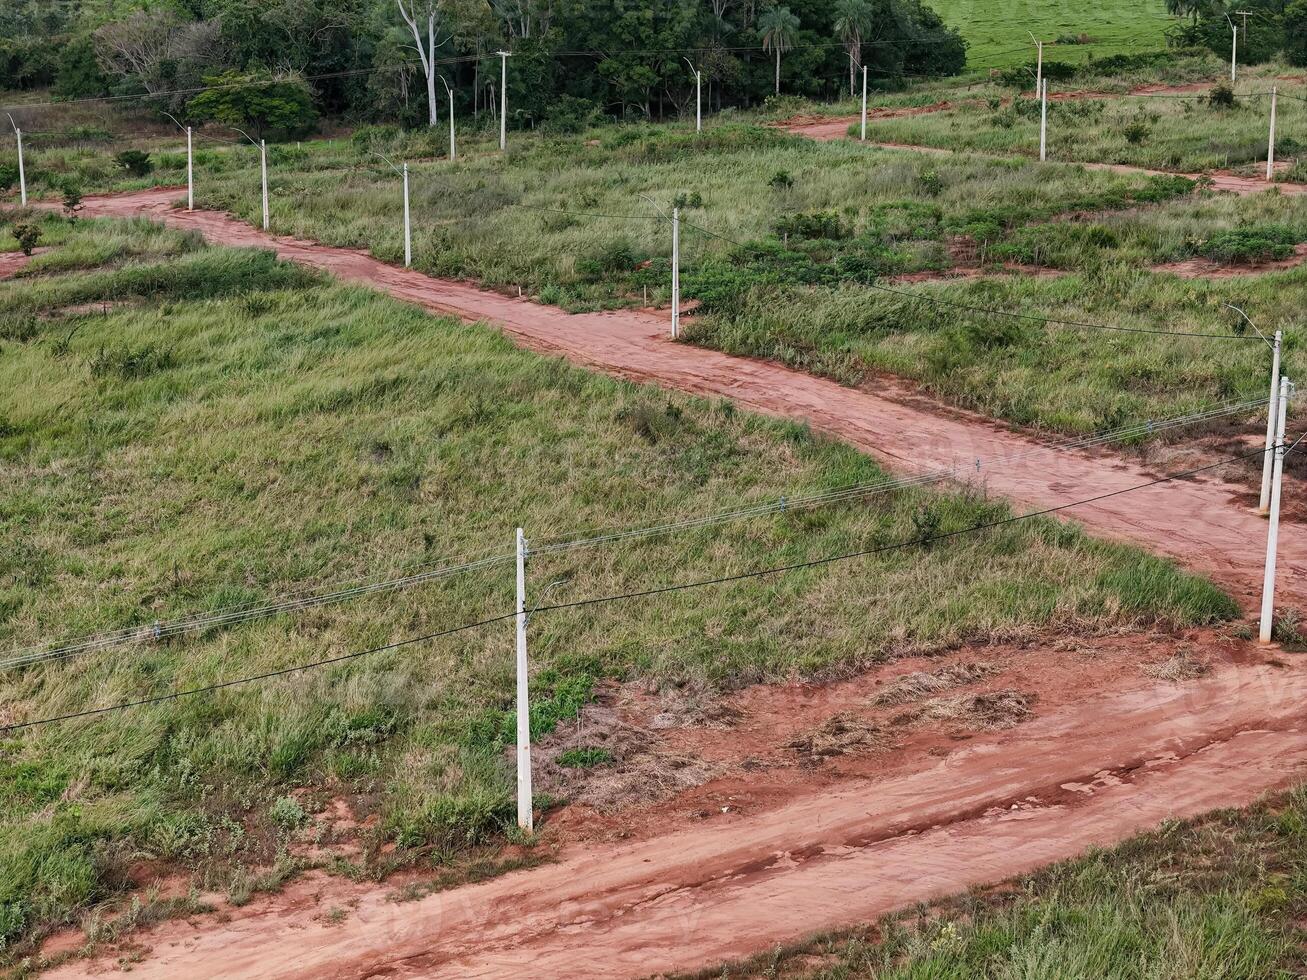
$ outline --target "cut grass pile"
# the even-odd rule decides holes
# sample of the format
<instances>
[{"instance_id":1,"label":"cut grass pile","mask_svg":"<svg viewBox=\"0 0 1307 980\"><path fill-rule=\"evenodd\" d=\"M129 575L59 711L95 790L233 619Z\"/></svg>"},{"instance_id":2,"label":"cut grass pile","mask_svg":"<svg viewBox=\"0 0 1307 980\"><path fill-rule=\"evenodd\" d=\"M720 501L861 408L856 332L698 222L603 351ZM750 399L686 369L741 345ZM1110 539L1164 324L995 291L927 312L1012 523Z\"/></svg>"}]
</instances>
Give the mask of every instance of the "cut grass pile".
<instances>
[{"instance_id":1,"label":"cut grass pile","mask_svg":"<svg viewBox=\"0 0 1307 980\"><path fill-rule=\"evenodd\" d=\"M367 290L337 285L259 252L214 248L147 224L45 220L61 243L42 273L0 284L0 322L27 325L0 343L0 639L6 649L268 600L304 586L400 575L455 556L510 552L517 525L538 543L577 529L639 526L883 477L871 460L806 431L711 403L609 380L517 349L495 331L434 317ZM286 849L307 811L338 796L379 819L352 874L376 873L392 861L446 862L501 833L511 820L512 623L502 623L280 679L13 734L0 739L0 944L11 959L27 954L35 937L123 891L138 861L200 870L200 886L245 896L294 872ZM844 673L894 655L979 639L1157 623L1185 626L1235 615L1231 599L1174 566L1046 519L864 559L689 593L540 614L532 620L533 732L539 737L590 699L599 678L685 680L711 689L769 679ZM512 608L511 563L395 593L0 673L0 724L10 724L287 667L483 619ZM533 558L528 601L557 603L786 564L974 525L1007 513L1004 505L978 496L904 491L856 503ZM60 313L67 305L131 299L132 309Z\"/></svg>"},{"instance_id":2,"label":"cut grass pile","mask_svg":"<svg viewBox=\"0 0 1307 980\"><path fill-rule=\"evenodd\" d=\"M735 980L752 976L792 980L843 980L874 977L878 980L969 980L973 978L1120 978L1126 980L1190 980L1197 977L1248 980L1301 975L1305 968L1302 923L1307 907L1304 845L1307 840L1307 794L1302 789L1247 810L1217 812L1191 822L1175 822L1109 850L1066 862L1005 887L988 889L890 916L868 928L816 939L735 965L695 974L696 980Z\"/></svg>"}]
</instances>

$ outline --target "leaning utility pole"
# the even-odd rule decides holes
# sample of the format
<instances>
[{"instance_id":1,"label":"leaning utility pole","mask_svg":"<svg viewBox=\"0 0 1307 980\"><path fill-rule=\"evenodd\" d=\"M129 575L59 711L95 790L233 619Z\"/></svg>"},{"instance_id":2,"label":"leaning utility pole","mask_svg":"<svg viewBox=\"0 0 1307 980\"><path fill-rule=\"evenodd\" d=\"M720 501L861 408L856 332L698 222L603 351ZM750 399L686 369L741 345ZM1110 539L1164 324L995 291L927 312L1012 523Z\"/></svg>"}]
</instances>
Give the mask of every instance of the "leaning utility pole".
<instances>
[{"instance_id":1,"label":"leaning utility pole","mask_svg":"<svg viewBox=\"0 0 1307 980\"><path fill-rule=\"evenodd\" d=\"M1287 404L1294 387L1286 376L1281 379L1277 417L1273 482L1270 509L1262 604L1261 608L1259 642L1264 645L1271 644L1273 631L1274 605L1278 536L1282 487L1283 465L1286 452L1286 422Z\"/></svg>"},{"instance_id":2,"label":"leaning utility pole","mask_svg":"<svg viewBox=\"0 0 1307 980\"><path fill-rule=\"evenodd\" d=\"M27 200L24 159L21 128L19 128L11 115L9 115L10 120L16 136L20 193L20 202L22 206L26 206Z\"/></svg>"}]
</instances>

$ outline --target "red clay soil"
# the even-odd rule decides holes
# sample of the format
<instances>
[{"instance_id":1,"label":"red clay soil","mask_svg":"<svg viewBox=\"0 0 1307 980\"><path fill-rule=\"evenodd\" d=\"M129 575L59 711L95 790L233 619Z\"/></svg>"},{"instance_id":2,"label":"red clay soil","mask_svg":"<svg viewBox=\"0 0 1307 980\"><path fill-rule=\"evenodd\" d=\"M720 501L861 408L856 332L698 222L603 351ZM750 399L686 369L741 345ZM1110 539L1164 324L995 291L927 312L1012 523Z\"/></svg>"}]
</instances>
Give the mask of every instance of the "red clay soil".
<instances>
[{"instance_id":1,"label":"red clay soil","mask_svg":"<svg viewBox=\"0 0 1307 980\"><path fill-rule=\"evenodd\" d=\"M35 248L31 257L20 252L0 252L0 280L12 278L35 256L48 251L49 247Z\"/></svg>"},{"instance_id":2,"label":"red clay soil","mask_svg":"<svg viewBox=\"0 0 1307 980\"><path fill-rule=\"evenodd\" d=\"M165 922L146 930L116 963L140 977L312 978L316 980L419 977L633 977L710 965L824 930L862 923L896 909L1020 874L1172 819L1251 802L1262 792L1294 783L1307 764L1302 703L1307 696L1307 670L1262 665L1222 670L1198 684L1159 683L1083 698L1003 733L961 743L923 768L876 781L855 778L822 785L762 813L728 811L646 840L576 847L559 862L407 902L357 883L311 875L224 918ZM80 978L116 969L108 956L97 963L72 962L49 975Z\"/></svg>"},{"instance_id":3,"label":"red clay soil","mask_svg":"<svg viewBox=\"0 0 1307 980\"><path fill-rule=\"evenodd\" d=\"M1005 458L1041 448L1038 441L984 418L939 406L900 383L884 378L858 390L776 364L670 342L666 320L649 312L625 311L574 315L524 299L504 296L466 283L435 279L417 271L392 267L362 252L266 234L224 213L173 209L174 189L158 189L84 199L84 214L111 216L151 215L177 227L199 229L213 243L274 248L282 258L332 272L344 280L368 285L436 312L493 323L524 346L617 376L711 397L729 398L745 409L802 421L877 457L902 474L956 465L961 473L978 474L990 491L1040 510L1148 483L1156 476L1140 466L1112 457L1049 450L1022 461L1002 462ZM1064 514L1100 534L1134 543L1214 577L1252 609L1264 556L1265 522L1249 511L1243 489L1215 473L1163 484L1078 506ZM1292 528L1280 538L1282 580L1291 597L1307 600L1307 537Z\"/></svg>"},{"instance_id":4,"label":"red clay soil","mask_svg":"<svg viewBox=\"0 0 1307 980\"><path fill-rule=\"evenodd\" d=\"M848 769L838 781L818 772L769 798L688 821L670 804L640 842L601 841L564 851L561 862L405 903L390 901L382 889L315 875L229 914L229 921L162 922L143 935L152 948L142 963L126 958L134 975L200 977L633 976L705 965L1031 869L1176 817L1243 803L1300 777L1307 753L1301 730L1307 670L1270 663L1227 664L1198 683L1128 683L1120 694L1060 692L1033 660L1025 675L1051 699L1033 719L1009 731L930 745L886 768ZM997 493L1039 509L1142 484L1153 478L1143 467L1108 456L1047 450L1007 464L1001 458L1041 448L1033 439L979 417L942 408L894 381L855 390L765 361L734 357L669 341L665 317L633 311L579 315L386 265L361 252L266 235L225 214L172 210L173 189L85 199L87 215L151 215L228 245L273 247L282 256L444 313L495 324L524 346L615 375L733 401L746 409L801 420L909 472L954 461ZM1266 524L1249 512L1242 488L1208 474L1082 505L1068 514L1095 531L1170 555L1222 582L1251 609L1259 585ZM1281 535L1281 595L1291 603L1307 600L1307 539L1290 523ZM752 705L760 720L771 710L800 714L801 703L761 688ZM1079 690L1112 686L1118 674L1086 658ZM113 966L107 961L65 965L55 976L81 976ZM1144 660L1157 656L1143 639L1126 638L1122 650ZM690 798L702 804L729 789L719 783ZM735 776L736 793L747 802L749 781Z\"/></svg>"}]
</instances>

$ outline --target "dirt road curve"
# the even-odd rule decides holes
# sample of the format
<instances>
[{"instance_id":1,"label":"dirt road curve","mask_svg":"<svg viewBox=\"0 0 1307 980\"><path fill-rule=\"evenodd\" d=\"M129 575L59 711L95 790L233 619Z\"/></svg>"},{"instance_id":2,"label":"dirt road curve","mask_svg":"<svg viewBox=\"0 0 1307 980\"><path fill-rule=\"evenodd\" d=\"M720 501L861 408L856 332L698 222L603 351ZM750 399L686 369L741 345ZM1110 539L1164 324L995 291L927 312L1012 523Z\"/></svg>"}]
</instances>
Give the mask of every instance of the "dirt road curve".
<instances>
[{"instance_id":1,"label":"dirt road curve","mask_svg":"<svg viewBox=\"0 0 1307 980\"><path fill-rule=\"evenodd\" d=\"M562 862L399 905L375 890L364 894L339 925L323 919L332 897L313 904L285 895L257 913L226 923L167 921L140 937L152 952L131 968L133 977L313 978L339 980L386 977L628 977L708 965L830 928L866 921L893 909L1034 869L1171 818L1249 802L1261 792L1300 778L1307 759L1303 732L1307 671L1262 667L1226 671L1199 685L1164 684L1095 698L955 751L932 769L898 778L825 787L776 810L738 819L729 815L646 842L593 847ZM88 964L74 963L50 976L85 976Z\"/></svg>"},{"instance_id":2,"label":"dirt road curve","mask_svg":"<svg viewBox=\"0 0 1307 980\"><path fill-rule=\"evenodd\" d=\"M960 472L982 478L991 490L1034 508L1046 508L1145 483L1154 477L1136 465L1104 456L1051 451L1012 464L1003 459L1038 447L1034 441L981 418L941 409L891 382L878 382L875 390L853 389L769 362L732 356L669 341L667 321L654 315L631 311L580 315L387 265L361 252L268 235L228 215L206 211L186 212L171 208L176 190L158 189L115 196L86 198L85 213L92 215L152 215L174 226L200 229L210 241L231 245L274 247L282 258L330 271L344 280L366 284L435 311L496 324L527 348L559 355L610 374L707 396L730 398L745 409L802 420L877 457L902 474L956 464ZM1103 535L1133 542L1214 576L1250 607L1260 586L1265 544L1265 522L1242 506L1239 489L1213 474L1194 480L1164 484L1076 508L1067 514ZM1295 526L1281 536L1281 581L1295 598L1307 598L1307 538Z\"/></svg>"},{"instance_id":3,"label":"dirt road curve","mask_svg":"<svg viewBox=\"0 0 1307 980\"><path fill-rule=\"evenodd\" d=\"M1259 193L1274 187L1283 195L1295 196L1307 193L1307 184L1286 182L1268 183L1263 179L1220 172L1209 174L1179 174L1123 164L1058 162L1062 165L1079 166L1089 170L1100 170L1126 174L1141 174L1153 176L1183 176L1196 180L1204 176L1211 178L1212 189L1243 195ZM838 119L799 119L776 124L786 131L820 141L831 141L849 138L848 127L859 121L859 117L845 117ZM882 149L898 150L941 155L953 155L955 151L948 148L869 140L865 145ZM978 151L962 151L977 156L997 156Z\"/></svg>"}]
</instances>

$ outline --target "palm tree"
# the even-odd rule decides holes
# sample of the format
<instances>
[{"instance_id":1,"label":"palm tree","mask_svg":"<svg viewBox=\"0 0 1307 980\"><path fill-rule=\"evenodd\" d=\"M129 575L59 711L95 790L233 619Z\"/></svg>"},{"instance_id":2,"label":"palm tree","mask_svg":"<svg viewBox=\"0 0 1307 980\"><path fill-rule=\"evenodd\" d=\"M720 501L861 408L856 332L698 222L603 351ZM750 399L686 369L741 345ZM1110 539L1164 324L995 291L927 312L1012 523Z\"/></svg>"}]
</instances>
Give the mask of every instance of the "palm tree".
<instances>
[{"instance_id":1,"label":"palm tree","mask_svg":"<svg viewBox=\"0 0 1307 980\"><path fill-rule=\"evenodd\" d=\"M1180 18L1188 17L1195 25L1202 18L1216 15L1221 6L1214 0L1166 0L1167 11L1170 15Z\"/></svg>"},{"instance_id":2,"label":"palm tree","mask_svg":"<svg viewBox=\"0 0 1307 980\"><path fill-rule=\"evenodd\" d=\"M869 0L838 0L834 8L835 15L834 28L843 43L847 46L849 52L850 96L855 95L855 68L860 62L860 51L863 37L872 27L873 12Z\"/></svg>"},{"instance_id":3,"label":"palm tree","mask_svg":"<svg viewBox=\"0 0 1307 980\"><path fill-rule=\"evenodd\" d=\"M762 35L762 44L764 51L774 51L776 56L775 79L775 92L779 95L780 87L780 69L782 53L793 47L797 39L800 23L799 19L785 6L777 6L766 11L758 20L758 27Z\"/></svg>"}]
</instances>

